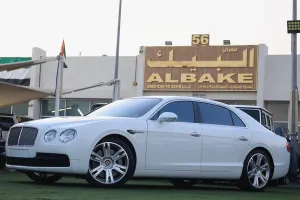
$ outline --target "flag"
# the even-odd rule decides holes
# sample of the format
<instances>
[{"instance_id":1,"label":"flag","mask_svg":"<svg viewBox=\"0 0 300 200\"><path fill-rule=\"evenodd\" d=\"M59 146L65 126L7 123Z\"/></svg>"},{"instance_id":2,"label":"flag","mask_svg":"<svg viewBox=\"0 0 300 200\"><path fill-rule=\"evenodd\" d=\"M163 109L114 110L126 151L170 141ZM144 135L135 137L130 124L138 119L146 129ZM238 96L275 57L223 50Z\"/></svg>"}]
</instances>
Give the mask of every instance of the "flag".
<instances>
[{"instance_id":1,"label":"flag","mask_svg":"<svg viewBox=\"0 0 300 200\"><path fill-rule=\"evenodd\" d=\"M66 54L65 45L64 39L62 43L60 55L63 56L65 57L63 58L66 58Z\"/></svg>"}]
</instances>

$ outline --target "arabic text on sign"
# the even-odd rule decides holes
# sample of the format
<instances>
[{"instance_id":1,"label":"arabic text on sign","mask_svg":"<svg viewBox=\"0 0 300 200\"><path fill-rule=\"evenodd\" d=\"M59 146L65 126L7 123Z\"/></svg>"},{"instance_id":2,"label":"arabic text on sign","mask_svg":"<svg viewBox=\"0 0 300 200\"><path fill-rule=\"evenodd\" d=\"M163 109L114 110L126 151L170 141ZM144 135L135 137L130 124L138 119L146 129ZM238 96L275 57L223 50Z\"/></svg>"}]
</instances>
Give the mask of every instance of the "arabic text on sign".
<instances>
[{"instance_id":1,"label":"arabic text on sign","mask_svg":"<svg viewBox=\"0 0 300 200\"><path fill-rule=\"evenodd\" d=\"M222 55L218 56L215 61L203 61L197 60L197 55L193 56L191 60L189 61L174 61L174 52L173 48L169 53L169 59L166 61L153 61L150 57L147 61L147 65L151 68L161 68L174 67L178 68L187 67L201 67L205 68L218 67L247 67L248 55L248 50L246 49L243 51L242 56L242 60L232 61L226 61L222 60ZM250 49L249 62L249 67L254 67L254 49ZM162 56L161 51L159 51L159 52L161 52L156 54Z\"/></svg>"}]
</instances>

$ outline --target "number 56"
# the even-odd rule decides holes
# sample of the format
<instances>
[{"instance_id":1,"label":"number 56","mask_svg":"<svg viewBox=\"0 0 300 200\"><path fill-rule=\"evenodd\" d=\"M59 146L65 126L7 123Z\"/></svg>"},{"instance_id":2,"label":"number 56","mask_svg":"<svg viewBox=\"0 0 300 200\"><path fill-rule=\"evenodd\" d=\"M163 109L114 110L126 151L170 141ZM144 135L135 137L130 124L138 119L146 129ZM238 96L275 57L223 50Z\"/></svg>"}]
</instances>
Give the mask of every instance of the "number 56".
<instances>
[{"instance_id":1,"label":"number 56","mask_svg":"<svg viewBox=\"0 0 300 200\"><path fill-rule=\"evenodd\" d=\"M209 45L209 34L193 34L192 37L192 45Z\"/></svg>"}]
</instances>

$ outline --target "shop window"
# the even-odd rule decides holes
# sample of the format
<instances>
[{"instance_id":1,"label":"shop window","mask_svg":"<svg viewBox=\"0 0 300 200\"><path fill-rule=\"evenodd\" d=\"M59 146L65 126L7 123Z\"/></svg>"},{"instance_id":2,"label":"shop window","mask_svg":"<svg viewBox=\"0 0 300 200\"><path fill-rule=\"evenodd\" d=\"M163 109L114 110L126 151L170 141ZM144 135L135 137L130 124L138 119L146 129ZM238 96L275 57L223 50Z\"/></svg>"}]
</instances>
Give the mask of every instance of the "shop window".
<instances>
[{"instance_id":1,"label":"shop window","mask_svg":"<svg viewBox=\"0 0 300 200\"><path fill-rule=\"evenodd\" d=\"M49 99L45 99L47 100L44 100L43 99L41 108L42 112L42 116L55 116L55 100ZM59 116L65 116L65 100L60 100Z\"/></svg>"},{"instance_id":2,"label":"shop window","mask_svg":"<svg viewBox=\"0 0 300 200\"><path fill-rule=\"evenodd\" d=\"M11 111L12 107L10 106L8 107L4 107L0 108L0 113L11 114Z\"/></svg>"},{"instance_id":3,"label":"shop window","mask_svg":"<svg viewBox=\"0 0 300 200\"><path fill-rule=\"evenodd\" d=\"M90 106L90 101L88 100L66 100L66 116L82 116L89 112Z\"/></svg>"},{"instance_id":4,"label":"shop window","mask_svg":"<svg viewBox=\"0 0 300 200\"><path fill-rule=\"evenodd\" d=\"M28 115L28 103L21 103L23 104L18 104L13 106L12 111L12 113L19 115L26 116Z\"/></svg>"}]
</instances>

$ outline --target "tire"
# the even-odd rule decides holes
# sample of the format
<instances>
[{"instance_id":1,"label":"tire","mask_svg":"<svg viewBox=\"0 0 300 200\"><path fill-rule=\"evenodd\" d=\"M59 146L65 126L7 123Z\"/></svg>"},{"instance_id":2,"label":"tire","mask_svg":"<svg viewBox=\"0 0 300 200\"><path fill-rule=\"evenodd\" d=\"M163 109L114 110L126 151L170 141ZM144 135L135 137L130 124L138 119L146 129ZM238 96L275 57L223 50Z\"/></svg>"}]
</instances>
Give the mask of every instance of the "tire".
<instances>
[{"instance_id":1,"label":"tire","mask_svg":"<svg viewBox=\"0 0 300 200\"><path fill-rule=\"evenodd\" d=\"M98 187L118 187L123 185L133 176L135 168L136 163L134 155L131 149L127 143L122 140L118 138L108 138L103 140L98 144L94 148L91 154L89 162L89 167L86 179L87 182L92 185ZM110 149L110 153L104 155L104 150Z\"/></svg>"},{"instance_id":2,"label":"tire","mask_svg":"<svg viewBox=\"0 0 300 200\"><path fill-rule=\"evenodd\" d=\"M261 192L264 191L270 181L271 178L273 174L273 165L271 159L265 151L261 150L255 150L251 152L250 152L246 158L244 162L242 174L240 179L238 185L240 189L253 191L257 192ZM258 158L261 158L261 162L256 162ZM248 172L249 174L250 177L248 177ZM257 184L255 184L256 182L257 179Z\"/></svg>"},{"instance_id":3,"label":"tire","mask_svg":"<svg viewBox=\"0 0 300 200\"><path fill-rule=\"evenodd\" d=\"M54 174L41 173L35 172L25 172L26 175L32 180L37 183L42 184L52 184L58 181L63 177L62 175Z\"/></svg>"},{"instance_id":4,"label":"tire","mask_svg":"<svg viewBox=\"0 0 300 200\"><path fill-rule=\"evenodd\" d=\"M279 185L279 181L281 180L277 179L275 180L270 180L268 184L268 186L273 187L277 187Z\"/></svg>"},{"instance_id":5,"label":"tire","mask_svg":"<svg viewBox=\"0 0 300 200\"><path fill-rule=\"evenodd\" d=\"M188 180L178 179L174 179L169 181L177 188L190 188L194 185L197 184L198 180Z\"/></svg>"}]
</instances>

